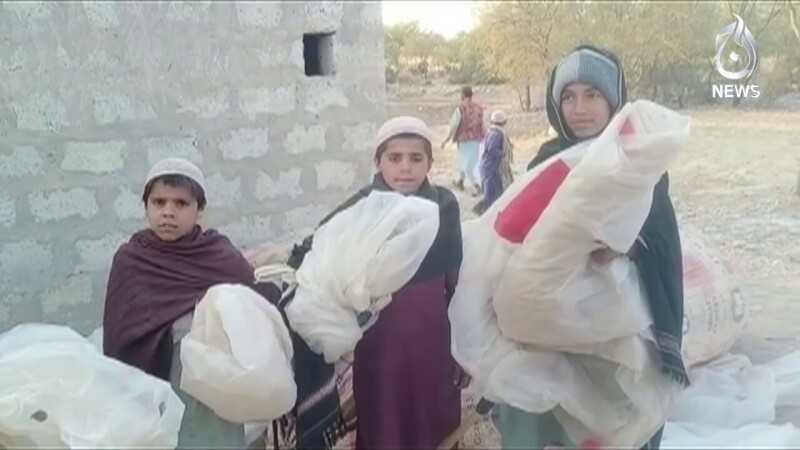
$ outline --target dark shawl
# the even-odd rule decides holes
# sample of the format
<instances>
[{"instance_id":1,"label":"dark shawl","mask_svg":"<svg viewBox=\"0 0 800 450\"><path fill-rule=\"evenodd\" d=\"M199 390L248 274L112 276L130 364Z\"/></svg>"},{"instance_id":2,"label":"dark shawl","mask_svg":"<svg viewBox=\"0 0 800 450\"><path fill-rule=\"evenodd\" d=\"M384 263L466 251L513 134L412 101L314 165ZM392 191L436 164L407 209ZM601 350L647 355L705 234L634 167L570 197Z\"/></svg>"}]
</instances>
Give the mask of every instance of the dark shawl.
<instances>
[{"instance_id":1,"label":"dark shawl","mask_svg":"<svg viewBox=\"0 0 800 450\"><path fill-rule=\"evenodd\" d=\"M655 187L650 212L639 235L642 242L636 241L631 253L641 277L654 323L654 334L661 358L662 371L671 378L685 386L690 384L681 353L683 314L683 284L682 251L677 221L669 193L669 178L666 172ZM552 92L555 72L554 68L548 88L546 105L549 121L559 136L544 143L526 168L530 170L551 157L579 142L566 126L557 103L561 93ZM620 67L620 104L615 113L621 109L626 100L626 89L624 73L617 57L611 53L588 46L582 46L578 48L590 48L612 59Z\"/></svg>"},{"instance_id":2,"label":"dark shawl","mask_svg":"<svg viewBox=\"0 0 800 450\"><path fill-rule=\"evenodd\" d=\"M254 269L228 238L214 230L203 231L198 225L189 234L174 242L165 242L159 239L151 229L136 232L130 240L119 248L114 257L108 281L103 318L103 340L104 354L165 380L169 380L173 349L172 326L175 321L192 311L209 287L222 283L242 284L251 287L271 301L276 301L280 293L274 284L255 284Z\"/></svg>"},{"instance_id":3,"label":"dark shawl","mask_svg":"<svg viewBox=\"0 0 800 450\"><path fill-rule=\"evenodd\" d=\"M334 366L325 362L322 356L311 351L304 341L292 331L295 354L295 379L298 390L298 404L311 405L304 411L295 410L295 424L296 448L301 449L330 449L348 432L355 428L355 421L346 422L336 387ZM440 226L435 240L416 273L407 284L423 281L447 273L449 281L448 295L451 296L462 260L462 250L460 215L459 205L454 194L445 188L431 185L427 178L416 195L434 201L439 205L440 217ZM392 190L378 173L371 184L363 188L339 206L320 222L321 227L340 212L352 206L369 195L374 190L387 191ZM305 256L312 247L313 235L304 239L301 245L294 246L288 265L296 269L300 267ZM284 307L291 301L293 293L280 303Z\"/></svg>"}]
</instances>

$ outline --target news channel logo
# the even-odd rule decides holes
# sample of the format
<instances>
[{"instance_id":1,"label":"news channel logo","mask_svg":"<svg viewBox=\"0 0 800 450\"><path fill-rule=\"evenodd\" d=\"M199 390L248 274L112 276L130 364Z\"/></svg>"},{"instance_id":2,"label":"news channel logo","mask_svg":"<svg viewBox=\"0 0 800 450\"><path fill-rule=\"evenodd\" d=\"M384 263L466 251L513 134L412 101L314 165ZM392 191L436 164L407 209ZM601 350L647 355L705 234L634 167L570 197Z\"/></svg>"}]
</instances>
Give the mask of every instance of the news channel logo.
<instances>
[{"instance_id":1,"label":"news channel logo","mask_svg":"<svg viewBox=\"0 0 800 450\"><path fill-rule=\"evenodd\" d=\"M732 81L748 80L752 76L758 65L758 52L755 38L743 20L739 15L732 13L735 20L731 23L722 27L716 34L715 44L716 48L715 61L715 68L722 77ZM712 89L712 98L758 98L760 94L760 86L753 84L741 83L713 84ZM725 65L731 62L743 68L736 70L728 70ZM746 58L746 63L742 64Z\"/></svg>"}]
</instances>

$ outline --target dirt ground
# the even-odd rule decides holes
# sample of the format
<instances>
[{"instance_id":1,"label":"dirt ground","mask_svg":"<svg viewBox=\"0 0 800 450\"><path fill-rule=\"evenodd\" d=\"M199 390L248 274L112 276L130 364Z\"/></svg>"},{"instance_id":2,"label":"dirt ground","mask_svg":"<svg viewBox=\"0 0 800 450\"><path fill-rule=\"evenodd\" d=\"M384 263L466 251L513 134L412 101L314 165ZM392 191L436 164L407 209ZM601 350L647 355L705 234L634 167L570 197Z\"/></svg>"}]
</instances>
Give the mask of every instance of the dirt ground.
<instances>
[{"instance_id":1,"label":"dirt ground","mask_svg":"<svg viewBox=\"0 0 800 450\"><path fill-rule=\"evenodd\" d=\"M738 268L751 313L749 327L731 351L747 355L756 365L800 349L800 216L800 195L797 191L800 171L800 111L746 111L722 107L714 110L696 110L682 111L692 117L690 144L671 168L671 193L680 222L700 232L709 246ZM433 182L449 186L456 174L456 148L451 143L442 152L438 145L446 134L449 120L459 96L459 87L446 85L418 86L389 86L389 115L413 114L426 121L436 134L435 156L436 160L432 173ZM544 92L535 92L534 112L521 114L516 94L511 86L475 87L475 99L483 104L487 110L502 109L509 115L508 131L515 148L515 171L520 174L541 143L546 140L549 126L543 106ZM778 408L776 422L800 425L800 409ZM471 216L470 210L476 200L468 195L458 193L464 219Z\"/></svg>"},{"instance_id":2,"label":"dirt ground","mask_svg":"<svg viewBox=\"0 0 800 450\"><path fill-rule=\"evenodd\" d=\"M680 221L701 232L706 242L739 268L748 297L752 317L747 334L736 346L755 362L766 360L800 347L800 262L800 197L796 191L800 169L800 112L748 111L725 107L714 110L691 110L683 112L693 117L690 144L671 168L671 192ZM436 160L431 176L435 182L449 186L455 175L455 146L450 144L442 152L438 146L447 131L447 124L459 95L459 86L438 85L424 86L389 86L389 115L414 114L425 120L437 135ZM547 137L548 125L542 102L535 102L533 113L521 113L514 88L504 86L476 87L475 99L485 105L487 110L502 109L509 115L508 133L515 146L515 170L521 172L538 147ZM467 218L475 199L459 193L463 214ZM534 92L536 98L543 99L543 92Z\"/></svg>"}]
</instances>

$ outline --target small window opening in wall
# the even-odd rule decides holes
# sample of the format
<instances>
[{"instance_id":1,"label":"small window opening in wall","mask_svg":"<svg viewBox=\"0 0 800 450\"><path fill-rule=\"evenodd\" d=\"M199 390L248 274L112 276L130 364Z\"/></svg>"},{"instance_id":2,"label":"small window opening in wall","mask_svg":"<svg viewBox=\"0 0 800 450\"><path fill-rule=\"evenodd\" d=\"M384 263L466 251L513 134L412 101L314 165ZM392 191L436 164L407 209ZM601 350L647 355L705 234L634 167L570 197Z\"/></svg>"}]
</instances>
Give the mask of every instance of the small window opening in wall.
<instances>
[{"instance_id":1,"label":"small window opening in wall","mask_svg":"<svg viewBox=\"0 0 800 450\"><path fill-rule=\"evenodd\" d=\"M306 76L331 76L335 72L334 68L333 53L334 33L319 33L317 34L303 34L303 40L304 52L305 72Z\"/></svg>"}]
</instances>

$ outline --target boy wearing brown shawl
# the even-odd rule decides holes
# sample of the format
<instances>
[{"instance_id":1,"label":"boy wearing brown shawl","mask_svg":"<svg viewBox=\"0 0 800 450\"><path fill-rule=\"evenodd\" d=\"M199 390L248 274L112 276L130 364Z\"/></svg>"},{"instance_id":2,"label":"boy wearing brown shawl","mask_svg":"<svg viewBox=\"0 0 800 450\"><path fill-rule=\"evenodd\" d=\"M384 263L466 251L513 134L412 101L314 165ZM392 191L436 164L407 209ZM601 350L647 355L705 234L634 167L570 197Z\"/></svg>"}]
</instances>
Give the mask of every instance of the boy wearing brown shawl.
<instances>
[{"instance_id":1,"label":"boy wearing brown shawl","mask_svg":"<svg viewBox=\"0 0 800 450\"><path fill-rule=\"evenodd\" d=\"M189 330L194 308L209 287L222 283L242 284L253 288L271 301L276 301L281 291L273 284L255 284L254 270L227 237L214 230L203 230L198 223L206 205L205 180L202 171L191 162L181 158L168 158L154 164L145 181L143 200L149 228L134 233L130 240L119 248L114 256L108 282L103 319L103 338L104 354L171 383L186 407L180 432L178 448L244 448L243 425L227 422L215 415L213 411L180 390L180 340Z\"/></svg>"}]
</instances>

